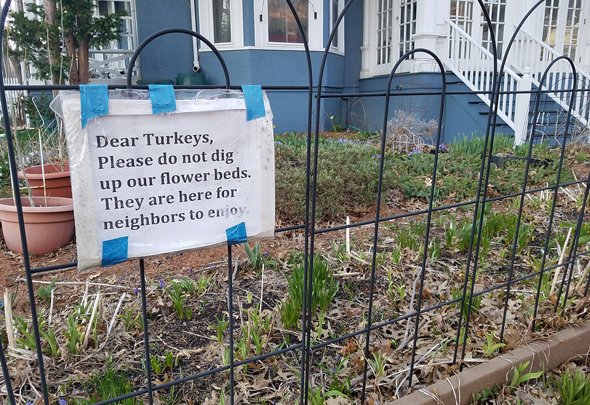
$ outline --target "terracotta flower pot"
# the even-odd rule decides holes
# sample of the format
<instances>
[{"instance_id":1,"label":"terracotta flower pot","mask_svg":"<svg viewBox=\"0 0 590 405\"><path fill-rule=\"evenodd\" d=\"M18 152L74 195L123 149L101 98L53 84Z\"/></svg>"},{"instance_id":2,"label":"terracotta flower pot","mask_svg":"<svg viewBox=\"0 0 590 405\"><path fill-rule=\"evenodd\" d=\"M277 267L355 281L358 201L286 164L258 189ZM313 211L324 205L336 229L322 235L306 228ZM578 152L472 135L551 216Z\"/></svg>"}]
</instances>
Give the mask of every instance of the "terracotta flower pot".
<instances>
[{"instance_id":1,"label":"terracotta flower pot","mask_svg":"<svg viewBox=\"0 0 590 405\"><path fill-rule=\"evenodd\" d=\"M38 196L57 197L72 198L71 184L70 179L69 165L66 163L62 165L47 163L49 164L28 167L18 173L20 179L26 178L30 188L30 194L35 197ZM45 174L45 182L42 180Z\"/></svg>"},{"instance_id":2,"label":"terracotta flower pot","mask_svg":"<svg viewBox=\"0 0 590 405\"><path fill-rule=\"evenodd\" d=\"M40 255L51 252L65 245L72 239L74 232L74 219L72 198L49 197L46 199L42 197L33 197L34 207L30 206L29 198L21 197L22 202L28 249L31 254ZM13 198L1 198L0 203L0 220L2 224L2 230L7 247L14 252L22 253L21 239L16 209Z\"/></svg>"}]
</instances>

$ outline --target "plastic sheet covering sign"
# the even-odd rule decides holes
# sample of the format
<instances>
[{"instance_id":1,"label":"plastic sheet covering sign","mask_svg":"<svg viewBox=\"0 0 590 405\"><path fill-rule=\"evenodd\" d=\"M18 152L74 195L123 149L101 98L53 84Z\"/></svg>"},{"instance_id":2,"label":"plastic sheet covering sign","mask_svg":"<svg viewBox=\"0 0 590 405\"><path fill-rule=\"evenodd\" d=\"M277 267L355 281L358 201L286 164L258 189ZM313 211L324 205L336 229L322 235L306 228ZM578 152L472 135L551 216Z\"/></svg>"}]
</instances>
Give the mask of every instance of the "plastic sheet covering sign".
<instances>
[{"instance_id":1,"label":"plastic sheet covering sign","mask_svg":"<svg viewBox=\"0 0 590 405\"><path fill-rule=\"evenodd\" d=\"M148 90L122 90L108 92L108 115L90 119L82 128L80 92L62 92L51 105L64 121L70 167L74 204L78 266L80 270L119 262L123 260L222 244L227 242L230 229L236 229L250 240L273 237L274 231L275 200L274 171L274 150L272 116L267 98L263 95L263 117L255 119L247 118L247 103L241 91L176 91L176 107L173 113L154 114Z\"/></svg>"}]
</instances>

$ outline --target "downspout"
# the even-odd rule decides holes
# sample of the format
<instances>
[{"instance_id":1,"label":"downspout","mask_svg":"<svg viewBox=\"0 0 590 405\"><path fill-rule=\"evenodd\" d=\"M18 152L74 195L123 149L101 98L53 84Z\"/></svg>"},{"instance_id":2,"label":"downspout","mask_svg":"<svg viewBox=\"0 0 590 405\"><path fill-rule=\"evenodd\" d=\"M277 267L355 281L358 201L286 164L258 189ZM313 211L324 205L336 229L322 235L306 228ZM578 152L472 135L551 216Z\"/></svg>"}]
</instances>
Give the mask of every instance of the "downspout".
<instances>
[{"instance_id":1,"label":"downspout","mask_svg":"<svg viewBox=\"0 0 590 405\"><path fill-rule=\"evenodd\" d=\"M193 71L196 72L200 71L199 53L198 46L197 38L193 37L192 36L193 54ZM197 33L196 11L195 2L196 0L189 0L190 5L191 23L191 30Z\"/></svg>"}]
</instances>

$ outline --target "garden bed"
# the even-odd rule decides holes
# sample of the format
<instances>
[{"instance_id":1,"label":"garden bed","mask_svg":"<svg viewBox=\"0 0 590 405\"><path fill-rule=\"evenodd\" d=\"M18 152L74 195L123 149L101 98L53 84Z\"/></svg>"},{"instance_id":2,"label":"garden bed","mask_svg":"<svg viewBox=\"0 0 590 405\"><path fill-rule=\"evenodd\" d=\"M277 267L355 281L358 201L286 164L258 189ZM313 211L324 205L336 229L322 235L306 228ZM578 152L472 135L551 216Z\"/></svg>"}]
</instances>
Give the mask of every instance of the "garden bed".
<instances>
[{"instance_id":1,"label":"garden bed","mask_svg":"<svg viewBox=\"0 0 590 405\"><path fill-rule=\"evenodd\" d=\"M463 293L473 209L483 143L477 139L450 146L441 156L435 206L465 204L434 212L422 298L422 313L414 367L414 391L454 374L460 366L454 360L458 334L467 332L459 325L459 316L470 319L463 363L466 367L482 363L500 353L589 319L589 301L584 296L589 259L581 255L574 265L570 295L565 312L555 312L562 272L554 281L555 269L538 276L553 194L545 190L526 196L521 231L515 234L519 197L499 198L521 190L525 162L515 160L491 171L489 195L497 199L486 207L482 245L471 310L460 304ZM146 386L137 262L128 262L108 269L79 274L72 270L34 278L41 320L47 377L51 398L84 405ZM404 215L426 209L434 156L425 150L398 153L388 148L384 180L382 216L394 217L380 227L376 267L372 323L381 325L371 333L367 388L369 403L383 403L409 394L408 373L412 355L415 319L402 319L416 309L427 215ZM227 268L225 247L146 259L150 343L154 384L223 366L228 363ZM353 334L366 327L370 291L373 224L351 229L349 250L344 231L321 233L316 239L315 296L311 337L313 348L309 391L311 404L358 402L363 380L365 334ZM282 349L301 343L300 297L303 232L290 230L250 251L235 246L234 307L235 361ZM368 135L342 136L322 139L318 175L318 228L344 224L348 215L353 222L373 219L379 160L376 137ZM0 267L15 322L14 340L6 353L19 404L37 399L39 387L21 257L4 250ZM241 403L297 403L300 393L300 351L294 351L236 368L236 400ZM305 140L300 134L276 137L278 226L303 224L305 193ZM585 186L573 185L560 189L545 267L555 267L569 249ZM219 403L228 397L228 373L223 372L154 393L161 403ZM551 163L531 166L528 190L554 184L559 150L536 145L533 156ZM561 183L588 176L588 148L568 147ZM75 247L71 245L54 254L33 258L33 266L59 264L75 259ZM515 244L514 279L507 301L504 288L491 288L506 283ZM587 251L590 240L590 224L585 221L580 237L579 252ZM538 285L540 296L535 332L530 331ZM505 346L497 341L506 305ZM511 151L509 140L498 139L497 152ZM126 404L144 403L141 398L126 400ZM524 148L514 152L522 157Z\"/></svg>"}]
</instances>

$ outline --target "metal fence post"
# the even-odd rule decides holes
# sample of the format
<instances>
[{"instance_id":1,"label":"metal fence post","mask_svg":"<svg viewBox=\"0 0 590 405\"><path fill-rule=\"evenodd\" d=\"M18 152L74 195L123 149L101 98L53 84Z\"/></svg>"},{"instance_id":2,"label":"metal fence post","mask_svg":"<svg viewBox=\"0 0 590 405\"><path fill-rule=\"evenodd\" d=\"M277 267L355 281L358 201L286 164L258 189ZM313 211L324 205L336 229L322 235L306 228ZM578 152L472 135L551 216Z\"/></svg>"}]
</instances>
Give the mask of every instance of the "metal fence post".
<instances>
[{"instance_id":1,"label":"metal fence post","mask_svg":"<svg viewBox=\"0 0 590 405\"><path fill-rule=\"evenodd\" d=\"M516 128L514 141L515 147L525 143L527 138L528 122L532 84L529 66L523 69L524 73L517 85L517 92L515 106L515 124Z\"/></svg>"}]
</instances>

